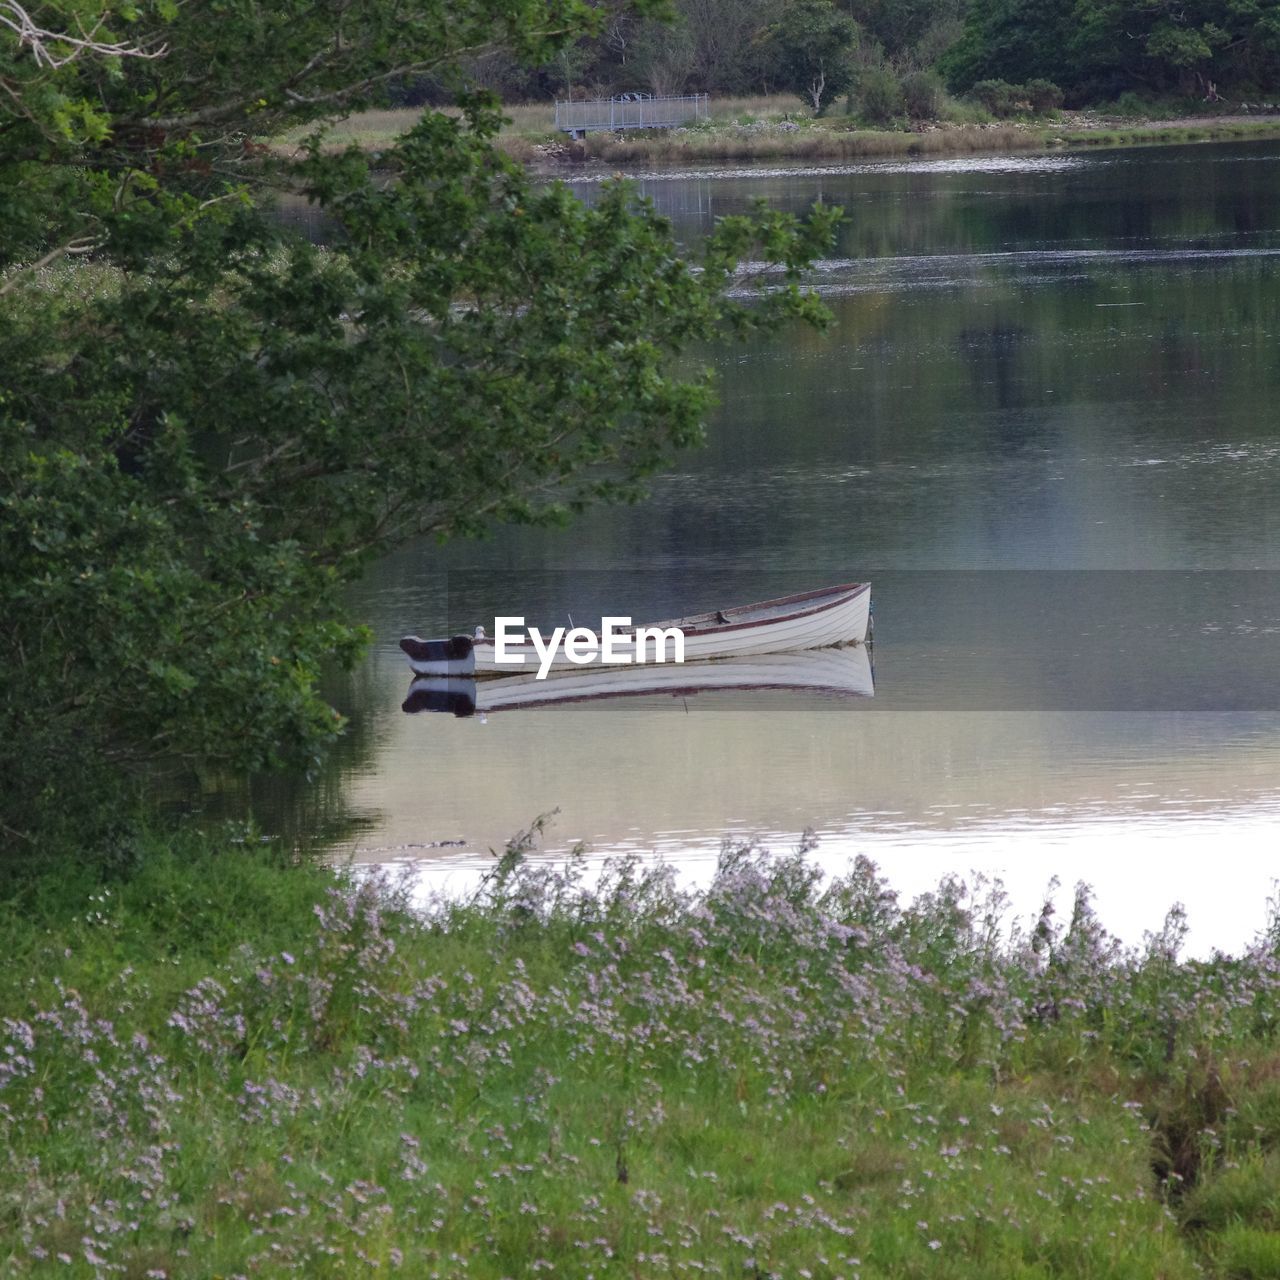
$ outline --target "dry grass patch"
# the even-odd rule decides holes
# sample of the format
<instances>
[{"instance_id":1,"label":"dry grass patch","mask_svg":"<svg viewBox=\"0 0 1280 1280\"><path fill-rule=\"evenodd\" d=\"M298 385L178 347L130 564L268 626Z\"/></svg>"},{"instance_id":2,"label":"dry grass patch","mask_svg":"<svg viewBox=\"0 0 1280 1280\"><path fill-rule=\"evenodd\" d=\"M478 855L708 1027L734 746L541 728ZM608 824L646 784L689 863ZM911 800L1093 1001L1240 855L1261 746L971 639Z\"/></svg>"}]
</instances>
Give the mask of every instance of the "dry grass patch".
<instances>
[{"instance_id":1,"label":"dry grass patch","mask_svg":"<svg viewBox=\"0 0 1280 1280\"><path fill-rule=\"evenodd\" d=\"M657 131L622 135L599 133L588 135L585 145L588 158L614 164L658 163L671 164L781 159L804 160L854 160L903 155L914 156L1021 150L1043 146L1043 135L1014 127L960 127L923 133L848 129L835 125L815 126L794 130L745 126L722 129Z\"/></svg>"}]
</instances>

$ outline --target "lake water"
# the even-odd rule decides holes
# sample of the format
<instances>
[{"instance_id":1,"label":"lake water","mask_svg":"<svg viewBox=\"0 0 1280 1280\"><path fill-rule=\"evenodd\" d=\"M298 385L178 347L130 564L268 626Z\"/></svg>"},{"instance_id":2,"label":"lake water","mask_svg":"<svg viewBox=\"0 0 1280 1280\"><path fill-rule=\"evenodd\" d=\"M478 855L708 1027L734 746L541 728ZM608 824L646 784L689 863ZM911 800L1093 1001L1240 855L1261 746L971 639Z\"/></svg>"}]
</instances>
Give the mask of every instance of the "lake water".
<instances>
[{"instance_id":1,"label":"lake water","mask_svg":"<svg viewBox=\"0 0 1280 1280\"><path fill-rule=\"evenodd\" d=\"M833 255L813 276L835 319L826 335L795 328L767 341L711 352L722 390L705 451L688 456L641 507L595 511L566 531L505 530L484 545L411 547L382 565L358 594L378 645L345 694L356 729L329 782L361 822L337 852L364 862L415 861L427 886L465 884L512 833L556 807L545 856L585 840L596 856L624 850L663 855L693 877L706 874L726 833L787 847L809 826L833 868L865 851L909 894L949 871L1002 875L1020 911L1031 911L1050 876L1094 883L1105 922L1134 942L1179 898L1189 907L1194 948L1241 945L1264 921L1280 826L1280 146L1248 144L645 176L640 187L688 241L758 197L799 212L820 196L850 215ZM760 689L533 708L468 719L401 712L410 676L395 642L402 633L443 634L510 612L547 626L619 612L644 620L861 579L874 584L875 698Z\"/></svg>"}]
</instances>

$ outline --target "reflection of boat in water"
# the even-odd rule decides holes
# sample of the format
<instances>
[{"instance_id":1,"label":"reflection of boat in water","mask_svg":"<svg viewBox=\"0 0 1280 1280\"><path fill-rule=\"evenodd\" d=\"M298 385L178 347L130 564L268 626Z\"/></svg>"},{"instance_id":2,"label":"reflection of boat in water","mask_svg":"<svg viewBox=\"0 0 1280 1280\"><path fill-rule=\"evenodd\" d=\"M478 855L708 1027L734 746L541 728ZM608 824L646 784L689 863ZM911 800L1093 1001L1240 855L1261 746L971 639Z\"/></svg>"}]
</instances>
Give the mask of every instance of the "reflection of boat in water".
<instances>
[{"instance_id":1,"label":"reflection of boat in water","mask_svg":"<svg viewBox=\"0 0 1280 1280\"><path fill-rule=\"evenodd\" d=\"M622 658L636 658L637 631L660 633L677 630L682 633L685 662L804 651L864 642L867 638L870 606L870 584L861 583L836 586L733 608L706 612L614 632L613 652ZM462 635L449 640L423 640L413 635L399 641L414 670L423 675L507 675L520 664L497 664L495 640L480 633L473 641ZM505 645L506 652L519 658L525 670L536 669L543 659L527 636L521 643ZM562 647L557 647L550 670L573 670L604 665L599 648L595 657L585 662L571 662ZM652 661L663 640L640 638L640 659Z\"/></svg>"},{"instance_id":2,"label":"reflection of boat in water","mask_svg":"<svg viewBox=\"0 0 1280 1280\"><path fill-rule=\"evenodd\" d=\"M541 680L533 673L477 681L466 677L419 676L413 680L402 709L411 714L424 711L449 712L457 716L657 694L685 696L718 690L808 690L846 697L869 697L874 695L873 671L867 646L859 646L678 664L647 664L555 672Z\"/></svg>"}]
</instances>

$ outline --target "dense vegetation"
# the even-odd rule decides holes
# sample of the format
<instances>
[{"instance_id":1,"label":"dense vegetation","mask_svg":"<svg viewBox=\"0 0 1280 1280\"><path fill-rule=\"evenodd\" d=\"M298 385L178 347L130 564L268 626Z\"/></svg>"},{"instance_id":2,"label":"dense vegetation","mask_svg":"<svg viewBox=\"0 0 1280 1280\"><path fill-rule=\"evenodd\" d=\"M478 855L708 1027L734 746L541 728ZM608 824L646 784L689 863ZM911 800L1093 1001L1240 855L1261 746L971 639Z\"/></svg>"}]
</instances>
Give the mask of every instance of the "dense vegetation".
<instances>
[{"instance_id":1,"label":"dense vegetation","mask_svg":"<svg viewBox=\"0 0 1280 1280\"><path fill-rule=\"evenodd\" d=\"M1280 1259L1275 1213L1280 1176L1280 969L1273 935L1237 959L1179 961L1180 913L1138 952L1118 948L1079 894L1069 923L1046 912L1030 931L1008 932L998 892L949 882L907 908L865 862L823 889L806 858L729 848L705 892L678 893L663 870L619 863L589 890L578 868L539 871L513 849L475 899L411 914L386 886L334 878L239 848L147 854L131 878L105 883L65 867L0 904L9 962L0 981L0 1269L9 1276L336 1276L380 1266L410 1275L501 1277L531 1272L643 1276L1150 1278L1275 1276Z\"/></svg>"},{"instance_id":2,"label":"dense vegetation","mask_svg":"<svg viewBox=\"0 0 1280 1280\"><path fill-rule=\"evenodd\" d=\"M479 46L543 61L600 19L582 0L470 0L459 4L225 2L216 12L161 0L122 7L58 0L28 9L0 0L0 686L0 837L28 852L89 822L102 846L115 802L158 774L310 765L342 722L316 691L324 664L353 662L365 632L342 608L342 587L372 558L410 536L475 536L497 521L554 521L592 501L630 499L666 458L698 441L709 385L677 357L692 342L821 313L793 284L751 309L723 298L741 258L781 265L783 284L827 241L838 211L816 209L805 225L766 213L723 220L695 263L680 258L666 224L616 185L589 209L555 186L535 186L491 144L501 121L492 97L475 90L463 62ZM257 139L384 101L389 83L429 74L452 94L451 110L429 110L378 158L387 183L364 151L323 151L315 137L297 160L282 160ZM315 247L271 215L279 192L316 203L326 216L327 246Z\"/></svg>"},{"instance_id":3,"label":"dense vegetation","mask_svg":"<svg viewBox=\"0 0 1280 1280\"><path fill-rule=\"evenodd\" d=\"M1038 77L1054 81L1078 100L1112 99L1128 92L1187 95L1212 101L1224 96L1256 102L1280 89L1280 6L1272 0L1194 0L1189 4L1135 3L1131 0L1078 0L1073 7L1040 0L973 0L963 38L942 60L950 80L960 88L987 78L1021 82Z\"/></svg>"},{"instance_id":4,"label":"dense vegetation","mask_svg":"<svg viewBox=\"0 0 1280 1280\"><path fill-rule=\"evenodd\" d=\"M1280 5L1274 0L1193 0L1188 4L1122 0L880 0L673 0L674 21L630 13L612 14L599 36L579 40L539 67L522 66L498 54L478 61L477 73L512 100L538 99L555 94L628 90L746 94L790 91L812 106L815 83L838 84L818 105L850 89L850 107L872 121L894 115L928 116L927 103L903 101L941 74L954 92L968 93L979 82L1000 82L1024 110L1036 106L1031 82L1046 82L1064 91L1072 105L1113 100L1127 93L1149 98L1261 100L1280 93ZM417 92L430 91L430 79L416 83Z\"/></svg>"}]
</instances>

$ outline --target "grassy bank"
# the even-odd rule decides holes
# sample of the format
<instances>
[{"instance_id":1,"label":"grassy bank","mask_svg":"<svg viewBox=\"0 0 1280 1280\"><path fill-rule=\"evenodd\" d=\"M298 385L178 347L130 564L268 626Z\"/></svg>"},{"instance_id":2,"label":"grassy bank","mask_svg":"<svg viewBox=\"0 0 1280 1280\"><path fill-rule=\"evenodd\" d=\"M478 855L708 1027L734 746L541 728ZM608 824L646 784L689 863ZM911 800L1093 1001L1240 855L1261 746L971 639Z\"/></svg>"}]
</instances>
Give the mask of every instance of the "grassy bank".
<instances>
[{"instance_id":1,"label":"grassy bank","mask_svg":"<svg viewBox=\"0 0 1280 1280\"><path fill-rule=\"evenodd\" d=\"M1107 938L1082 897L1072 922L1010 937L998 922L999 898L974 899L953 883L905 910L865 863L824 892L805 859L729 850L709 891L684 897L659 873L624 863L590 892L571 873L540 873L512 854L476 901L412 915L395 893L230 845L150 852L132 874L107 885L73 871L10 884L0 918L8 961L0 981L0 1273L22 1276L326 1276L399 1269L408 1275L495 1277L521 1274L929 1277L1264 1277L1280 1269L1280 971L1270 944L1233 961L1177 962L1178 918L1141 953L1125 954Z\"/></svg>"},{"instance_id":2,"label":"grassy bank","mask_svg":"<svg viewBox=\"0 0 1280 1280\"><path fill-rule=\"evenodd\" d=\"M554 111L550 104L507 106L509 122L497 142L510 156L528 164L565 168L588 160L614 166L701 164L780 160L822 162L856 161L881 157L989 153L1010 151L1280 137L1280 116L1234 116L1143 119L1096 112L1075 112L1055 117L996 122L975 106L953 103L946 119L898 128L865 128L849 116L836 113L815 121L788 96L714 100L712 120L685 129L619 133L592 133L576 146L554 132ZM380 151L418 118L417 110L371 111L336 125L329 136L332 146L354 145ZM300 139L284 139L286 147Z\"/></svg>"},{"instance_id":3,"label":"grassy bank","mask_svg":"<svg viewBox=\"0 0 1280 1280\"><path fill-rule=\"evenodd\" d=\"M778 126L716 128L635 135L591 134L584 142L585 158L614 165L665 164L677 165L752 160L852 161L897 156L937 156L1101 146L1118 146L1275 137L1280 137L1279 118L1253 121L1234 119L1196 124L1094 125L1082 128L1025 124L975 124L943 126L922 130L869 130L840 124L785 130ZM532 161L538 152L514 139L506 145L513 156Z\"/></svg>"}]
</instances>

